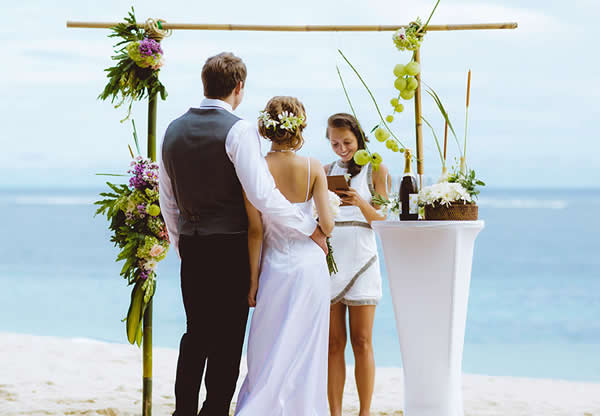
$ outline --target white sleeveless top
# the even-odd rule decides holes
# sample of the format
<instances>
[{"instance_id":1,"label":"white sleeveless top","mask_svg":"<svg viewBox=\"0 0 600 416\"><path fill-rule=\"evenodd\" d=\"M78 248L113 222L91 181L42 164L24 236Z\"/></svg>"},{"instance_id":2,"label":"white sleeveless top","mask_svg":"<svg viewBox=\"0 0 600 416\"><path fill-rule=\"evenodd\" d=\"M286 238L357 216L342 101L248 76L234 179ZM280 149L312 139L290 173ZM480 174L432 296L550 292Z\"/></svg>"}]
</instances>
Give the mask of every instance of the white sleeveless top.
<instances>
[{"instance_id":1,"label":"white sleeveless top","mask_svg":"<svg viewBox=\"0 0 600 416\"><path fill-rule=\"evenodd\" d=\"M375 234L359 208L355 206L340 206L340 212L335 221L335 227L330 241L333 249L333 255L339 271L331 276L331 303L341 302L349 306L376 305L382 295L380 269ZM371 164L366 164L357 175L351 178L350 185L364 199L370 203L373 191ZM333 163L328 170L328 175L343 175L347 173L347 168L339 161Z\"/></svg>"}]
</instances>

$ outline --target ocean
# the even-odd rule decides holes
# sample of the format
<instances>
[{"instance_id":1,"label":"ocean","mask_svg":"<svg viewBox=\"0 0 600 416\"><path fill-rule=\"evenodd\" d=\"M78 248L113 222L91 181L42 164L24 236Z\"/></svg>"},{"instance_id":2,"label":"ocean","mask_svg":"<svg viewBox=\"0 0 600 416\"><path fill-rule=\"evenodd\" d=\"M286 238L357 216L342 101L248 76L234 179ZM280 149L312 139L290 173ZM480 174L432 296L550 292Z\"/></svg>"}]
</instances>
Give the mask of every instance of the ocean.
<instances>
[{"instance_id":1,"label":"ocean","mask_svg":"<svg viewBox=\"0 0 600 416\"><path fill-rule=\"evenodd\" d=\"M487 224L476 240L462 370L468 373L600 382L600 243L600 190L484 189L480 198L480 218ZM91 338L111 342L126 343L125 326L120 320L126 315L131 290L119 275L121 266L114 261L117 251L110 242L105 217L93 217L98 189L44 190L0 190L0 213L4 220L0 245L0 331L78 338ZM186 324L179 287L179 263L175 253L171 252L159 266L159 277L154 309L154 346L177 348ZM384 273L384 296L377 309L373 337L376 366L402 366L387 278L381 253L381 266ZM352 363L352 352L347 346L348 363Z\"/></svg>"}]
</instances>

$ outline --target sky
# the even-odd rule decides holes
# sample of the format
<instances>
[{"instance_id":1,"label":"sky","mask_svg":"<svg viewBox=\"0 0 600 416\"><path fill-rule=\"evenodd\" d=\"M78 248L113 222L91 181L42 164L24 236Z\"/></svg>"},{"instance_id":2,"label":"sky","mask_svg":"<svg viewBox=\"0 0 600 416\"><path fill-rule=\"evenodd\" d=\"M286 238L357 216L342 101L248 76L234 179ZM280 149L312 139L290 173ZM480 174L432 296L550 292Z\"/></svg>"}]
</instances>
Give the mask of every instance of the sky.
<instances>
[{"instance_id":1,"label":"sky","mask_svg":"<svg viewBox=\"0 0 600 416\"><path fill-rule=\"evenodd\" d=\"M442 97L461 140L464 134L467 70L472 69L467 158L469 164L490 187L599 187L600 172L598 131L594 124L600 117L600 61L597 44L600 30L595 20L600 14L600 2L589 0L558 1L442 0L431 24L519 22L519 29L459 32L430 32L422 46L422 78ZM435 0L393 1L359 1L310 0L292 3L261 0L220 2L158 1L46 1L32 0L19 2L2 2L0 36L3 42L3 64L0 70L0 121L0 188L41 188L98 187L107 179L95 173L123 173L128 167L132 128L130 123L119 123L125 112L97 99L106 82L104 68L110 66L114 40L107 37L108 29L66 29L66 20L119 22L133 4L139 22L151 16L175 23L303 24L403 24L428 15ZM379 121L369 96L337 52L342 50L364 77L386 115L394 92L393 65L408 62L410 54L396 51L389 32L361 33L289 33L178 31L163 41L166 63L159 75L170 96L158 104L158 142L169 122L202 101L201 67L209 56L228 50L243 58L248 67L246 97L236 113L253 120L273 95L296 95L307 108L308 125L301 154L314 156L326 163L336 159L324 135L328 115L349 109L335 69L339 65L359 118L367 131ZM414 114L411 102L391 125L406 146L415 148ZM431 179L439 176L441 166L431 131L424 125L425 175ZM423 98L423 114L434 125L438 136L443 135L443 121L432 100L426 94ZM380 152L393 174L401 174L403 159L373 140L371 150ZM140 137L145 138L147 102L135 103L133 114ZM456 143L448 139L450 165L458 154Z\"/></svg>"}]
</instances>

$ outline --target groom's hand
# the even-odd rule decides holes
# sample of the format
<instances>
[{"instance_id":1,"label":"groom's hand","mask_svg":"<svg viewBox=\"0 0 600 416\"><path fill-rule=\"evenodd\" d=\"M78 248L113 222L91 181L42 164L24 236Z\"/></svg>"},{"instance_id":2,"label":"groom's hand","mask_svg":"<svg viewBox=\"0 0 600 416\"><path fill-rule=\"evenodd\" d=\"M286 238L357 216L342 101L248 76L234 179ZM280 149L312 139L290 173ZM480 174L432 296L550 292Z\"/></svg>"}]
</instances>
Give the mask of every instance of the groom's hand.
<instances>
[{"instance_id":1,"label":"groom's hand","mask_svg":"<svg viewBox=\"0 0 600 416\"><path fill-rule=\"evenodd\" d=\"M326 240L327 236L323 233L320 227L321 226L317 226L315 230L311 236L310 237L324 252L326 256L328 254L328 250Z\"/></svg>"}]
</instances>

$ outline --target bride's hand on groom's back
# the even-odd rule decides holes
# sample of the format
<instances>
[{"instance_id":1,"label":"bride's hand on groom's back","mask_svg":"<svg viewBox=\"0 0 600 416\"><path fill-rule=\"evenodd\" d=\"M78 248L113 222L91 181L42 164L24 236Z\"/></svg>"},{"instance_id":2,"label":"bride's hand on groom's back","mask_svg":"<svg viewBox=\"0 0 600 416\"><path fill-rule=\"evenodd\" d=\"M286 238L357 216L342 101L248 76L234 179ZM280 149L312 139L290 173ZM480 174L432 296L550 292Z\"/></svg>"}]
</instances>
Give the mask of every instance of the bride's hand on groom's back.
<instances>
[{"instance_id":1,"label":"bride's hand on groom's back","mask_svg":"<svg viewBox=\"0 0 600 416\"><path fill-rule=\"evenodd\" d=\"M310 237L324 252L326 256L328 254L328 250L326 240L327 237L323 232L319 226L317 226L315 230L311 236Z\"/></svg>"}]
</instances>

